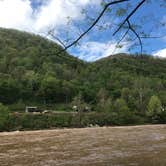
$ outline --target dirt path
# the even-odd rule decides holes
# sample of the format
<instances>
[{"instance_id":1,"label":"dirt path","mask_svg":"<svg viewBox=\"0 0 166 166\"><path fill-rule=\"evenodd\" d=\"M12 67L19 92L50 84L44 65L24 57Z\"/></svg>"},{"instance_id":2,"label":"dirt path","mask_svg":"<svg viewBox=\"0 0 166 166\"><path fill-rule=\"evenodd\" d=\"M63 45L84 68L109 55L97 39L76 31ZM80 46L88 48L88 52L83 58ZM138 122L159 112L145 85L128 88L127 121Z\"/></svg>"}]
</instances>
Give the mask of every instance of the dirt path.
<instances>
[{"instance_id":1,"label":"dirt path","mask_svg":"<svg viewBox=\"0 0 166 166\"><path fill-rule=\"evenodd\" d=\"M0 133L0 166L121 166L125 165L138 166L166 166L166 125L149 125L145 126L117 127L88 128L82 129L68 129L54 130L36 131L18 132L4 133Z\"/></svg>"}]
</instances>

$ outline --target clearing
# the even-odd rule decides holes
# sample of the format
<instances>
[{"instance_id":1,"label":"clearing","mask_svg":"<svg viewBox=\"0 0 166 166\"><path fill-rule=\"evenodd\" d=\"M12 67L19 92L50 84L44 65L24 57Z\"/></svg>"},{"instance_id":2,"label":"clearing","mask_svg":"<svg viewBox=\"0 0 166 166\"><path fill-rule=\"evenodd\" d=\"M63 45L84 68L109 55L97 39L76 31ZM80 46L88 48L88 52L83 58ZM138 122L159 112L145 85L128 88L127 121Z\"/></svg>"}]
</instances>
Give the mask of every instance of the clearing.
<instances>
[{"instance_id":1,"label":"clearing","mask_svg":"<svg viewBox=\"0 0 166 166\"><path fill-rule=\"evenodd\" d=\"M34 131L13 132L9 133L5 132L0 134L0 166L121 166L125 165L138 166L166 166L166 125L145 125L143 126L115 127L105 127L74 129L58 129L54 130Z\"/></svg>"}]
</instances>

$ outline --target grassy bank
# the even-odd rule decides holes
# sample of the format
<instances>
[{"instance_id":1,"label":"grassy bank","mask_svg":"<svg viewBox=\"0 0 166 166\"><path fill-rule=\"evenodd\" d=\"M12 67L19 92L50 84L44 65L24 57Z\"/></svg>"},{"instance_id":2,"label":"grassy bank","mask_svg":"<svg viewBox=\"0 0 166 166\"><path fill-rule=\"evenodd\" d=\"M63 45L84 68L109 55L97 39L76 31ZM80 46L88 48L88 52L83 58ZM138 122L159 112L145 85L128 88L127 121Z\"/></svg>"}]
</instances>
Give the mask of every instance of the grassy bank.
<instances>
[{"instance_id":1,"label":"grassy bank","mask_svg":"<svg viewBox=\"0 0 166 166\"><path fill-rule=\"evenodd\" d=\"M86 127L94 125L102 126L123 125L134 125L150 123L165 123L166 121L166 120L159 117L155 119L146 118L133 114L126 116L122 114L109 113L105 112L98 112L78 113L69 113L65 112L63 113L54 113L42 114L22 113L15 113L9 114L5 121L4 122L0 127L0 131L5 131L26 130L34 130L45 129L58 128L62 128L66 127L71 128L75 127L77 128L82 127Z\"/></svg>"}]
</instances>

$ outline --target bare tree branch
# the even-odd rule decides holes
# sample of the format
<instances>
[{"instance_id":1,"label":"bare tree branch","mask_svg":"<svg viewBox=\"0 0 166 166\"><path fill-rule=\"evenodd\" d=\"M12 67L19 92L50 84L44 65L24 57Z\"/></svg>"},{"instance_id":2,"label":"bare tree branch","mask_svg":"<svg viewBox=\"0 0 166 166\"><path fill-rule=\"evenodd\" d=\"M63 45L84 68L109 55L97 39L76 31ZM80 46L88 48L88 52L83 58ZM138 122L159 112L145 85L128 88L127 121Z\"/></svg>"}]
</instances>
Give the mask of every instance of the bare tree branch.
<instances>
[{"instance_id":1,"label":"bare tree branch","mask_svg":"<svg viewBox=\"0 0 166 166\"><path fill-rule=\"evenodd\" d=\"M106 4L103 10L102 11L93 23L88 29L84 32L73 42L67 46L66 46L65 50L66 50L77 43L80 39L88 33L99 21L104 14L106 10L107 10L109 6L120 3L125 2L130 0L117 0L119 1L114 1Z\"/></svg>"},{"instance_id":2,"label":"bare tree branch","mask_svg":"<svg viewBox=\"0 0 166 166\"><path fill-rule=\"evenodd\" d=\"M143 49L141 37L139 35L136 31L131 25L129 19L133 16L131 15L135 15L134 14L143 4L146 0L144 0L140 1L140 2L130 13L120 25L117 30L113 33L113 36L117 34L115 33L118 33L125 23L127 22L129 28L124 35L124 37L123 35L121 39L117 44L117 45L123 40L129 31L130 30L134 33L137 38L138 38L141 50L141 54L142 56Z\"/></svg>"},{"instance_id":3,"label":"bare tree branch","mask_svg":"<svg viewBox=\"0 0 166 166\"><path fill-rule=\"evenodd\" d=\"M112 5L129 1L131 0L117 0L106 4L103 9L98 16L94 21L90 27L82 33L81 33L77 39L76 39L71 43L69 45L65 45L63 41L60 40L60 39L53 35L53 33L50 35L54 38L63 46L62 50L61 50L56 54L61 54L59 53L64 52L69 48L76 44L98 23L108 8ZM119 41L118 41L116 46L118 46L124 38L125 38L129 31L131 31L136 37L139 41L139 42L141 49L141 56L142 54L143 49L142 42L141 38L149 38L144 36L140 37L139 35L136 31L131 25L129 19L130 21L130 19L134 14L146 1L147 0L141 0L137 5L129 14L125 19L119 26L117 30L113 33L113 36L116 35L125 24L126 23L128 24L128 28L126 32L124 34ZM115 49L114 52L116 49L115 47Z\"/></svg>"},{"instance_id":4,"label":"bare tree branch","mask_svg":"<svg viewBox=\"0 0 166 166\"><path fill-rule=\"evenodd\" d=\"M126 18L120 25L118 29L113 33L113 37L123 26L130 18L131 16L132 18L132 16L139 8L140 7L141 7L146 0L142 0L131 12Z\"/></svg>"},{"instance_id":5,"label":"bare tree branch","mask_svg":"<svg viewBox=\"0 0 166 166\"><path fill-rule=\"evenodd\" d=\"M129 20L127 20L128 25L130 30L135 34L139 41L140 46L141 50L141 56L142 54L143 49L142 42L142 41L139 35L134 29L131 25Z\"/></svg>"},{"instance_id":6,"label":"bare tree branch","mask_svg":"<svg viewBox=\"0 0 166 166\"><path fill-rule=\"evenodd\" d=\"M93 27L97 24L106 11L110 6L116 4L126 2L130 0L117 0L119 1L114 1L106 4L103 9L99 15L90 27L85 31L75 40L70 44L65 47L64 48L63 50L57 53L58 54L65 51L69 48L78 43L80 39L84 37Z\"/></svg>"},{"instance_id":7,"label":"bare tree branch","mask_svg":"<svg viewBox=\"0 0 166 166\"><path fill-rule=\"evenodd\" d=\"M166 37L166 35L162 36L140 36L140 38L147 39L153 39L154 38L155 39L162 38Z\"/></svg>"},{"instance_id":8,"label":"bare tree branch","mask_svg":"<svg viewBox=\"0 0 166 166\"><path fill-rule=\"evenodd\" d=\"M63 41L56 36L54 34L52 30L49 30L48 33L48 35L50 35L61 44L62 47L66 48L66 47Z\"/></svg>"},{"instance_id":9,"label":"bare tree branch","mask_svg":"<svg viewBox=\"0 0 166 166\"><path fill-rule=\"evenodd\" d=\"M165 35L163 36L140 36L134 29L131 25L128 19L127 21L128 25L128 29L127 30L121 38L117 43L113 52L111 53L114 54L117 48L117 47L122 41L126 36L130 30L136 35L136 39L135 37L132 41L136 40L137 38L139 41L139 42L141 49L141 53L142 55L143 47L142 40L140 39L156 39L165 37Z\"/></svg>"},{"instance_id":10,"label":"bare tree branch","mask_svg":"<svg viewBox=\"0 0 166 166\"><path fill-rule=\"evenodd\" d=\"M114 54L118 46L126 36L128 33L130 29L128 28L127 30L121 38L117 43L113 52L111 53Z\"/></svg>"}]
</instances>

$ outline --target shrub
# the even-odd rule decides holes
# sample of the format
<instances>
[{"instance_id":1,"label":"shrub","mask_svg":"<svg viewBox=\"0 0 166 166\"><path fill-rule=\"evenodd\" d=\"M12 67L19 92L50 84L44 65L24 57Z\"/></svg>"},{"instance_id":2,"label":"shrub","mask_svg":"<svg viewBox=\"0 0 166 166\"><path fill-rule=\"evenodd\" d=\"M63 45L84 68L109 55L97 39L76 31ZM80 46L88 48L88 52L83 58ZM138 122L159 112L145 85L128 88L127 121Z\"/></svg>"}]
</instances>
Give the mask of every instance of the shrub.
<instances>
[{"instance_id":1,"label":"shrub","mask_svg":"<svg viewBox=\"0 0 166 166\"><path fill-rule=\"evenodd\" d=\"M1 102L0 104L0 131L3 131L4 130L6 126L5 125L7 121L9 115L9 111L8 107L4 106Z\"/></svg>"}]
</instances>

